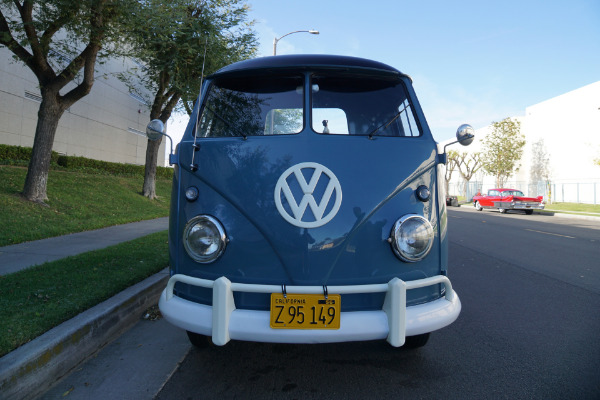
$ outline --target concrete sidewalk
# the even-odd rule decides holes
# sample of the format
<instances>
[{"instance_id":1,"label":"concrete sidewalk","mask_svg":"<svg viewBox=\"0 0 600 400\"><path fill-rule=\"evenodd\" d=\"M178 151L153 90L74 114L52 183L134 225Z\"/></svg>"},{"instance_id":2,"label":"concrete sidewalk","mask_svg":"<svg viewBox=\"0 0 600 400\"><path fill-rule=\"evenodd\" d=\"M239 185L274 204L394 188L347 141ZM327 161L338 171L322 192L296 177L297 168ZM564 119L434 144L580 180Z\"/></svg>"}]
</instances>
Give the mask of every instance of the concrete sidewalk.
<instances>
[{"instance_id":1,"label":"concrete sidewalk","mask_svg":"<svg viewBox=\"0 0 600 400\"><path fill-rule=\"evenodd\" d=\"M33 266L94 250L105 248L122 242L129 241L153 233L168 229L168 217L158 218L159 219L148 220L94 230L13 245L0 247L0 276L15 272Z\"/></svg>"},{"instance_id":2,"label":"concrete sidewalk","mask_svg":"<svg viewBox=\"0 0 600 400\"><path fill-rule=\"evenodd\" d=\"M0 358L0 399L25 399L34 398L45 392L59 380L68 374L84 361L138 322L147 308L157 304L158 299L169 277L168 268L141 282L54 328L37 338ZM89 251L103 248L150 234L168 229L168 218L161 218L153 220L144 221L15 245L0 248L0 276L21 270L36 265Z\"/></svg>"}]
</instances>

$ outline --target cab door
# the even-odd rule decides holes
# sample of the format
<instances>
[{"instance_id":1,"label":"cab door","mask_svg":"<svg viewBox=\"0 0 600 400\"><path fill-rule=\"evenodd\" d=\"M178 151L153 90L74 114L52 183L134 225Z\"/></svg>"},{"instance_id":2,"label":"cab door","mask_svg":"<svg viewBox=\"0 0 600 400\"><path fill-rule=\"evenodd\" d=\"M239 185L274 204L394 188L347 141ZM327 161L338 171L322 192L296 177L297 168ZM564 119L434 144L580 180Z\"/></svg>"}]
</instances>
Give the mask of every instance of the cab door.
<instances>
[{"instance_id":1,"label":"cab door","mask_svg":"<svg viewBox=\"0 0 600 400\"><path fill-rule=\"evenodd\" d=\"M479 200L480 205L484 207L492 207L494 206L494 202L499 201L501 200L500 194L498 190L489 190L487 195L483 197Z\"/></svg>"}]
</instances>

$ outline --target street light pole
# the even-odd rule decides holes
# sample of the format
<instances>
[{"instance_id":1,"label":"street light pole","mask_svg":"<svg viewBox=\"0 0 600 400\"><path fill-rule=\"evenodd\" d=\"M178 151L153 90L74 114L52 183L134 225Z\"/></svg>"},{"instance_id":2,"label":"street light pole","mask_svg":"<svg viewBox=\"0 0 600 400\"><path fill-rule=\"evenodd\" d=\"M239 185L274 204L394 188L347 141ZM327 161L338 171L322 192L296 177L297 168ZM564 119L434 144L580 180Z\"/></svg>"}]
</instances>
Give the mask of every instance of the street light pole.
<instances>
[{"instance_id":1,"label":"street light pole","mask_svg":"<svg viewBox=\"0 0 600 400\"><path fill-rule=\"evenodd\" d=\"M283 38L289 35L296 33L303 33L301 32L308 33L318 35L320 31L314 30L300 30L296 31L290 32L278 38L274 38L273 43L273 54L275 57L276 53L277 43Z\"/></svg>"}]
</instances>

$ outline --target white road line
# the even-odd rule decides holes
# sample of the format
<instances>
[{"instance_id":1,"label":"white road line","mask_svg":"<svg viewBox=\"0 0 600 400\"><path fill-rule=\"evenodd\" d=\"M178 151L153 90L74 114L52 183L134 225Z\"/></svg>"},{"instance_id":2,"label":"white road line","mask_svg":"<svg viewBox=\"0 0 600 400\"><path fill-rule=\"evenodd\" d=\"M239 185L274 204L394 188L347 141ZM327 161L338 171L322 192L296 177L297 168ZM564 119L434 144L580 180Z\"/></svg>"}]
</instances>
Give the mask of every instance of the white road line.
<instances>
[{"instance_id":1,"label":"white road line","mask_svg":"<svg viewBox=\"0 0 600 400\"><path fill-rule=\"evenodd\" d=\"M524 229L527 231L539 233L543 234L550 235L567 238L574 239L576 239L576 237L569 236L552 233L540 231L529 229Z\"/></svg>"}]
</instances>

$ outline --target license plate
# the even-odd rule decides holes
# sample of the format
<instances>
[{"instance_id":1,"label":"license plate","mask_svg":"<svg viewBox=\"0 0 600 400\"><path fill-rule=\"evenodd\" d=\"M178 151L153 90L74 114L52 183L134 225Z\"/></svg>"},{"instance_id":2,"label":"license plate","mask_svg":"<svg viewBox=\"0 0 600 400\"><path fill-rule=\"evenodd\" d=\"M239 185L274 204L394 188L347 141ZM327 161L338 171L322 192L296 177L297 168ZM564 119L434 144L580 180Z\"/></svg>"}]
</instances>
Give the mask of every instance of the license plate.
<instances>
[{"instance_id":1,"label":"license plate","mask_svg":"<svg viewBox=\"0 0 600 400\"><path fill-rule=\"evenodd\" d=\"M324 295L310 294L288 294L285 298L283 294L273 293L271 296L270 319L270 327L277 329L340 329L340 295L328 295L326 299Z\"/></svg>"}]
</instances>

